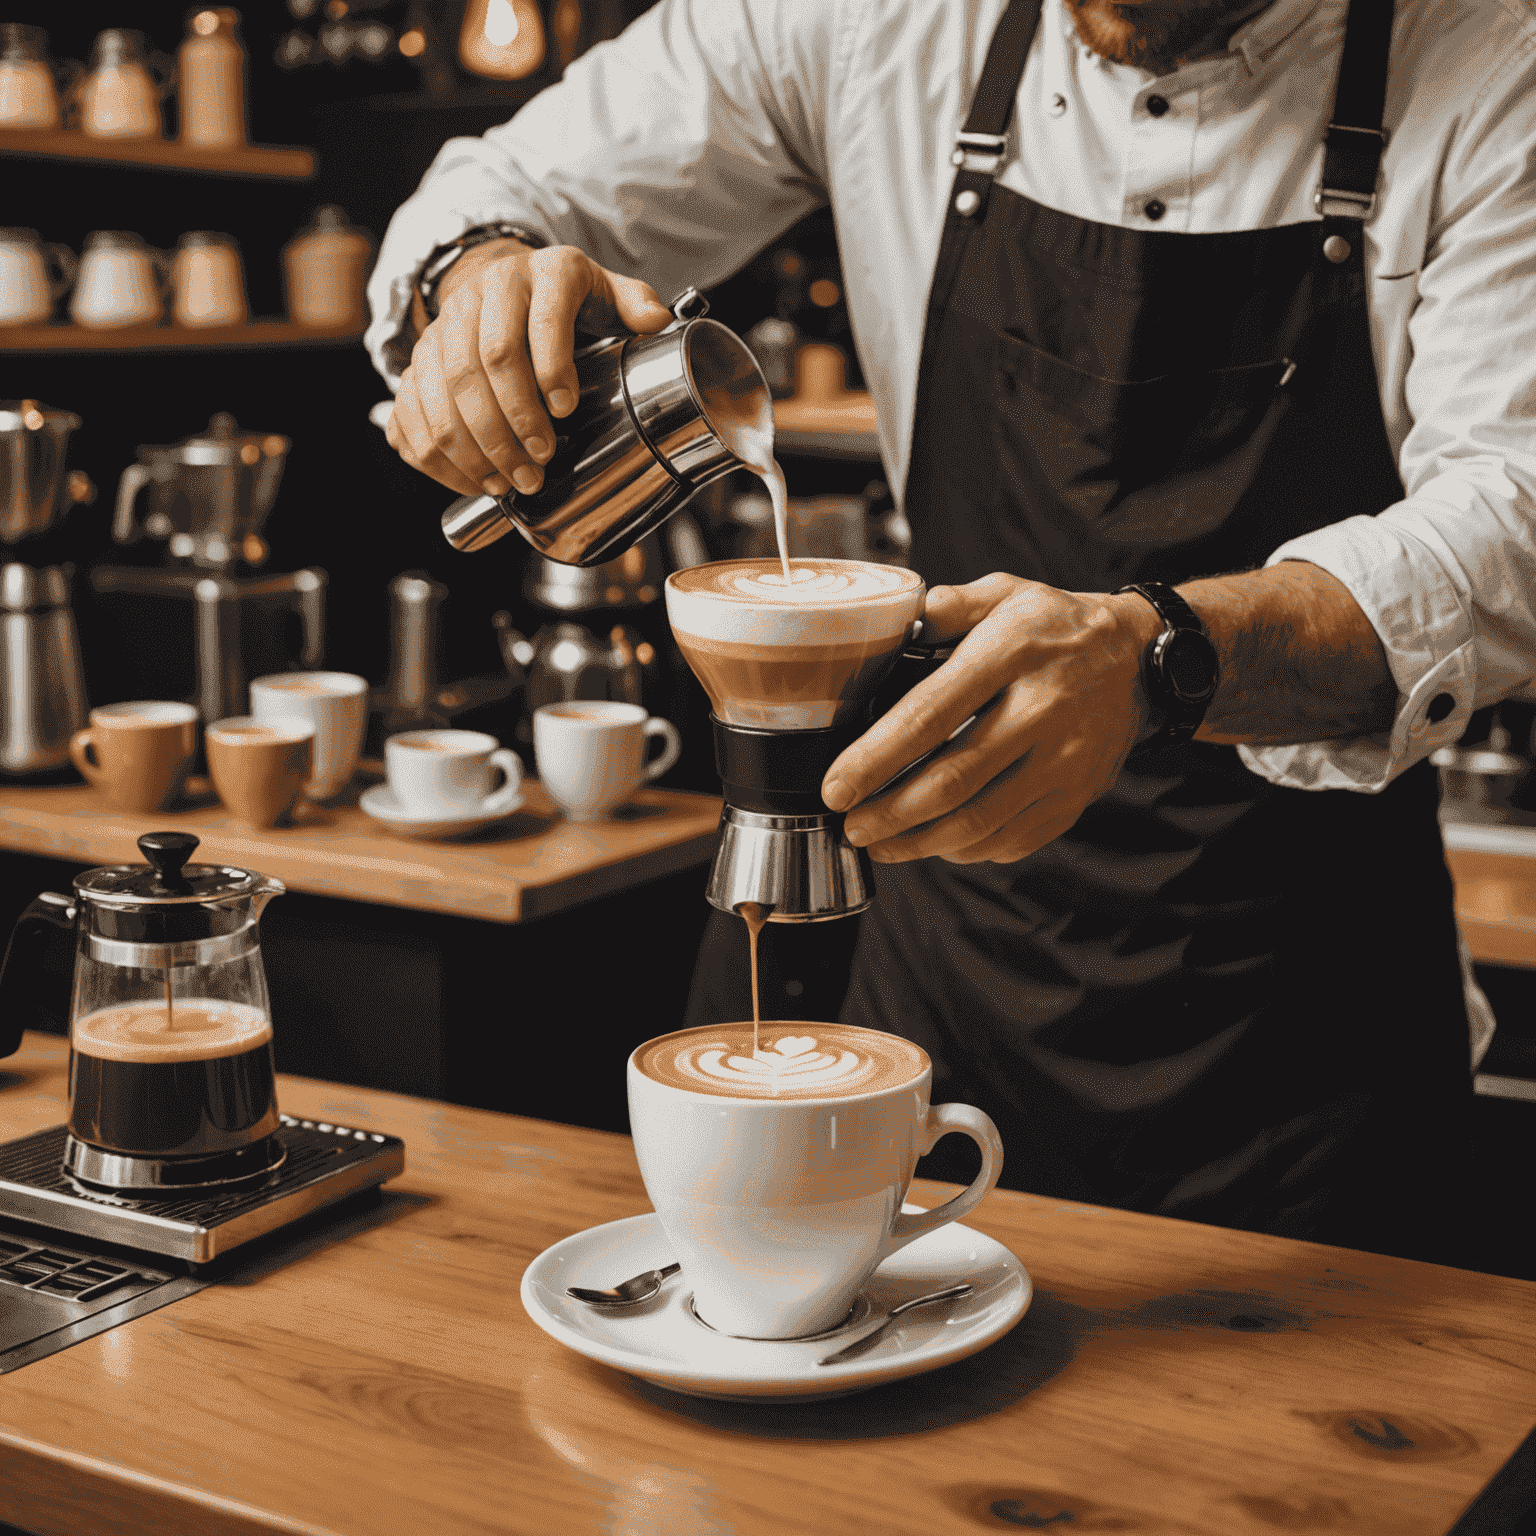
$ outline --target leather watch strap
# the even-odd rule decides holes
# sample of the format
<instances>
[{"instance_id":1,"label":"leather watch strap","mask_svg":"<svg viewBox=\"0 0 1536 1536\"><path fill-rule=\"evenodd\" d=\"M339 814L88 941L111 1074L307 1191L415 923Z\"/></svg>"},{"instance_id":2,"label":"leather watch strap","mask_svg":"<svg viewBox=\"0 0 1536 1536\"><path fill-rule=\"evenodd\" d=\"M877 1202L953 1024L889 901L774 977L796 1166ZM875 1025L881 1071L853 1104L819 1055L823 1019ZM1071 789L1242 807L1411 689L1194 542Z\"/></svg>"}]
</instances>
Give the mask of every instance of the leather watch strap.
<instances>
[{"instance_id":1,"label":"leather watch strap","mask_svg":"<svg viewBox=\"0 0 1536 1536\"><path fill-rule=\"evenodd\" d=\"M1132 583L1117 589L1116 595L1133 591L1153 606L1165 627L1143 657L1142 676L1150 702L1163 718L1161 727L1152 740L1155 745L1190 741L1203 720L1219 681L1219 660L1202 622L1192 608L1170 585L1157 582Z\"/></svg>"}]
</instances>

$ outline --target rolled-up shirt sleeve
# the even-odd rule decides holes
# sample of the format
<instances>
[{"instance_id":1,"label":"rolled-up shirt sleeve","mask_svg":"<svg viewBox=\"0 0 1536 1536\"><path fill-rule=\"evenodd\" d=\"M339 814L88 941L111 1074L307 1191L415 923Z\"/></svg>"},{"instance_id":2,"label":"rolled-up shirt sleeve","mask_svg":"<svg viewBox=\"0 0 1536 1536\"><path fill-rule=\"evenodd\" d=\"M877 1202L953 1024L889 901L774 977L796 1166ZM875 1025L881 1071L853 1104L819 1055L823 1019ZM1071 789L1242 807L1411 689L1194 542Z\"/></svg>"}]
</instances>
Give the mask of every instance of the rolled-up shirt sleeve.
<instances>
[{"instance_id":1,"label":"rolled-up shirt sleeve","mask_svg":"<svg viewBox=\"0 0 1536 1536\"><path fill-rule=\"evenodd\" d=\"M1417 280L1400 408L1408 423L1398 456L1406 497L1376 516L1351 518L1281 545L1266 563L1304 559L1330 572L1349 588L1382 641L1399 695L1390 733L1324 743L1238 749L1248 766L1273 782L1296 788L1378 791L1402 771L1463 734L1470 714L1536 677L1536 74L1528 47L1501 67L1466 113L1440 172L1439 205Z\"/></svg>"},{"instance_id":2,"label":"rolled-up shirt sleeve","mask_svg":"<svg viewBox=\"0 0 1536 1536\"><path fill-rule=\"evenodd\" d=\"M396 389L413 343L408 316L414 280L431 252L472 227L504 220L524 224L554 243L575 245L607 269L649 281L666 300L689 285L708 287L734 272L776 234L825 200L824 93L834 61L834 6L815 4L787 6L768 0L663 0L615 40L592 49L508 122L480 137L448 140L413 195L394 214L368 288L372 317L365 341L380 373Z\"/></svg>"}]
</instances>

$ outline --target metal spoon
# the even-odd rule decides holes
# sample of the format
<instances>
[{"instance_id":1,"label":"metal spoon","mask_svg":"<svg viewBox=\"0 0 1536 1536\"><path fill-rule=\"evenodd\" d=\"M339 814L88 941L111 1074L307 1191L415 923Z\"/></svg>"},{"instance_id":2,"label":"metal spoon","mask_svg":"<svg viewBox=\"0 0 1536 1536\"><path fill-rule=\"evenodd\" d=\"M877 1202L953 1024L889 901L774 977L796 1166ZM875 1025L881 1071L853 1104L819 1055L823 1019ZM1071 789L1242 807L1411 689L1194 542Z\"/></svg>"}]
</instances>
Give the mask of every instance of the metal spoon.
<instances>
[{"instance_id":1,"label":"metal spoon","mask_svg":"<svg viewBox=\"0 0 1536 1536\"><path fill-rule=\"evenodd\" d=\"M644 1272L624 1281L610 1289L595 1289L571 1286L567 1288L567 1294L591 1306L603 1308L627 1307L646 1301L658 1293L664 1280L681 1269L681 1264L674 1262L666 1267Z\"/></svg>"},{"instance_id":2,"label":"metal spoon","mask_svg":"<svg viewBox=\"0 0 1536 1536\"><path fill-rule=\"evenodd\" d=\"M881 1321L854 1340L833 1353L816 1361L819 1366L826 1366L861 1352L868 1345L896 1318L909 1310L930 1304L957 1298L970 1292L974 1287L969 1283L961 1283L942 1290L906 1301L894 1307Z\"/></svg>"}]
</instances>

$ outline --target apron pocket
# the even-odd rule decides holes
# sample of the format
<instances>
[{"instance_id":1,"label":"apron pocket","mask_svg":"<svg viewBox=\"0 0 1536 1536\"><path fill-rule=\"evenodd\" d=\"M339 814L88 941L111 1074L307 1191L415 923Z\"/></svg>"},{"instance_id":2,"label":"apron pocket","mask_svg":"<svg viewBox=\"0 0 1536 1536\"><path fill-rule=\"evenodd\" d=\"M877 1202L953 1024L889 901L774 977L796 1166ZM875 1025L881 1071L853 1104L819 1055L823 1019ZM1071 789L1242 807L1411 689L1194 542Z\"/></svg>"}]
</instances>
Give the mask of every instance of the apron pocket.
<instances>
[{"instance_id":1,"label":"apron pocket","mask_svg":"<svg viewBox=\"0 0 1536 1536\"><path fill-rule=\"evenodd\" d=\"M998 485L1035 485L1076 518L1091 524L1094 537L1115 543L1180 543L1215 531L1231 512L1232 502L1210 491L1226 482L1241 488L1249 482L1241 469L1267 447L1279 416L1290 361L1281 359L1196 373L1171 373L1143 380L1111 380L1073 366L1003 331L997 336L997 448L1003 468ZM1191 494L1191 479L1202 481L1200 494Z\"/></svg>"}]
</instances>

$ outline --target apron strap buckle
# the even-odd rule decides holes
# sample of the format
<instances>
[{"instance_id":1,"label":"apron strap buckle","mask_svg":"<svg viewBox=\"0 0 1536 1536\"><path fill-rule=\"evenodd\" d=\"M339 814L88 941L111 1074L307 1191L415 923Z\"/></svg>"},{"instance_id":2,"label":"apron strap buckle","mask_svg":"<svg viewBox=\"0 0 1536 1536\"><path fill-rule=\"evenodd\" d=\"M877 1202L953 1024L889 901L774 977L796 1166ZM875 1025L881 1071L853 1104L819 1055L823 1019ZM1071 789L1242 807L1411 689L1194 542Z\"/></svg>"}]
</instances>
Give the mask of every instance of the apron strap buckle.
<instances>
[{"instance_id":1,"label":"apron strap buckle","mask_svg":"<svg viewBox=\"0 0 1536 1536\"><path fill-rule=\"evenodd\" d=\"M950 158L952 165L969 172L977 172L990 176L994 176L1005 151L1006 136L962 131L957 135L956 146Z\"/></svg>"}]
</instances>

